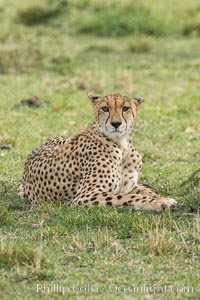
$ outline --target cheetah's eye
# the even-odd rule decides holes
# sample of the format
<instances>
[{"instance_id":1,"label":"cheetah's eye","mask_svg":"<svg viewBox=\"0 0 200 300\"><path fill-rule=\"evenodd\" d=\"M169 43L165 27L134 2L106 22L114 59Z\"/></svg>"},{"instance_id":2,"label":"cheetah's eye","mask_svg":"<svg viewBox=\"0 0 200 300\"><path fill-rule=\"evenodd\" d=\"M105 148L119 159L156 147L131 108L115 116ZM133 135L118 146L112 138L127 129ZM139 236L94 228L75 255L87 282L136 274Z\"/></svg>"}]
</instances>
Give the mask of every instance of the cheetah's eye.
<instances>
[{"instance_id":1,"label":"cheetah's eye","mask_svg":"<svg viewBox=\"0 0 200 300\"><path fill-rule=\"evenodd\" d=\"M124 106L123 108L123 112L125 112L129 110L131 108L127 106Z\"/></svg>"},{"instance_id":2,"label":"cheetah's eye","mask_svg":"<svg viewBox=\"0 0 200 300\"><path fill-rule=\"evenodd\" d=\"M109 111L108 107L105 106L100 108L105 112L109 112Z\"/></svg>"}]
</instances>

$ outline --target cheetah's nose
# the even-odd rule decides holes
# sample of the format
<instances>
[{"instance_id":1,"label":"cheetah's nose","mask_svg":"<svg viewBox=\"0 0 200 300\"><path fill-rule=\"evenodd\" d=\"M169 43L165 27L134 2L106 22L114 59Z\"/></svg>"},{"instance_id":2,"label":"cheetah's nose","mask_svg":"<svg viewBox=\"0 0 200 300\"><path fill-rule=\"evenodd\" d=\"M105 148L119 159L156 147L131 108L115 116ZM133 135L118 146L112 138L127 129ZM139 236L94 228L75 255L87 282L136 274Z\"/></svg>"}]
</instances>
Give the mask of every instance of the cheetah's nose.
<instances>
[{"instance_id":1,"label":"cheetah's nose","mask_svg":"<svg viewBox=\"0 0 200 300\"><path fill-rule=\"evenodd\" d=\"M122 123L123 122L116 121L112 121L111 124L116 130Z\"/></svg>"}]
</instances>

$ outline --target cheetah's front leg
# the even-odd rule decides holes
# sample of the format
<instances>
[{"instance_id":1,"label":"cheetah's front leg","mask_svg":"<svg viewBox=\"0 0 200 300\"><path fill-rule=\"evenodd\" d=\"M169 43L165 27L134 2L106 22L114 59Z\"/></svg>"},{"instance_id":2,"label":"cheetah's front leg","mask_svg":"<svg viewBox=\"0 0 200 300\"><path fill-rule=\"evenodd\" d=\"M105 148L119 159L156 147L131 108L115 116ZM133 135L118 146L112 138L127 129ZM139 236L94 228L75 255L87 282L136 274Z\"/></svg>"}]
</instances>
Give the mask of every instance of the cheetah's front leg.
<instances>
[{"instance_id":1,"label":"cheetah's front leg","mask_svg":"<svg viewBox=\"0 0 200 300\"><path fill-rule=\"evenodd\" d=\"M147 185L143 184L138 184L138 185L133 187L133 188L130 192L130 194L141 194L145 196L152 196L159 195L157 191L153 188Z\"/></svg>"},{"instance_id":2,"label":"cheetah's front leg","mask_svg":"<svg viewBox=\"0 0 200 300\"><path fill-rule=\"evenodd\" d=\"M131 206L135 210L149 210L160 211L163 209L169 210L171 208L177 205L177 203L174 199L161 197L158 195L147 195L145 196L141 194L115 194L101 191L97 190L93 190L85 190L81 193L77 195L72 204L75 205L96 205L103 206L101 205L119 206Z\"/></svg>"}]
</instances>

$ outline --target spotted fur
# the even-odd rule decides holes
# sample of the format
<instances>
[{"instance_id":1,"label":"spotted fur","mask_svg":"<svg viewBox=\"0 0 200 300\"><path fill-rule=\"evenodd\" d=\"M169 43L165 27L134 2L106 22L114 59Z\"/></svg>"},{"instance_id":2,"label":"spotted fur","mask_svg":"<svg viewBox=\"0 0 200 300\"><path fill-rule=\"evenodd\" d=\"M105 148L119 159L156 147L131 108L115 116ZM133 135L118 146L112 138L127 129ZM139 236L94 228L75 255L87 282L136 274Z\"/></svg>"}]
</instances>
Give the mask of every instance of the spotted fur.
<instances>
[{"instance_id":1,"label":"spotted fur","mask_svg":"<svg viewBox=\"0 0 200 300\"><path fill-rule=\"evenodd\" d=\"M172 206L176 205L176 200L169 198L164 198L157 194L156 191L148 186L138 184L138 174L142 164L141 156L131 142L130 135L136 118L138 105L143 102L143 98L129 98L120 94L112 94L101 98L101 97L89 95L94 111L95 119L90 128L74 138L58 137L49 140L30 154L25 164L23 177L19 186L18 194L21 199L27 198L33 205L37 205L42 201L53 201L59 203L67 201L73 205L107 205L114 206L119 205L131 207L136 210L153 210L160 211L163 207L168 209Z\"/></svg>"}]
</instances>

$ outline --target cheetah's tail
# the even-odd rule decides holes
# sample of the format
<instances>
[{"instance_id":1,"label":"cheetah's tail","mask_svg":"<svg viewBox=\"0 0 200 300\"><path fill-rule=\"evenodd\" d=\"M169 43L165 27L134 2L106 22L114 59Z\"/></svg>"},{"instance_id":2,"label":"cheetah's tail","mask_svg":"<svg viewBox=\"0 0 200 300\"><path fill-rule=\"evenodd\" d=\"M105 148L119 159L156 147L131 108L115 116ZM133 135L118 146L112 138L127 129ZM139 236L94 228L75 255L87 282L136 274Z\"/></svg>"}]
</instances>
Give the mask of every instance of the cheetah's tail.
<instances>
[{"instance_id":1,"label":"cheetah's tail","mask_svg":"<svg viewBox=\"0 0 200 300\"><path fill-rule=\"evenodd\" d=\"M20 183L18 189L18 197L23 200L24 199L26 199L26 196L24 187L23 183Z\"/></svg>"}]
</instances>

